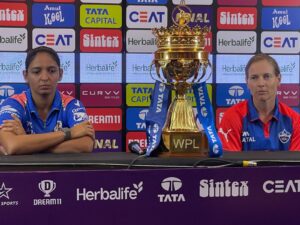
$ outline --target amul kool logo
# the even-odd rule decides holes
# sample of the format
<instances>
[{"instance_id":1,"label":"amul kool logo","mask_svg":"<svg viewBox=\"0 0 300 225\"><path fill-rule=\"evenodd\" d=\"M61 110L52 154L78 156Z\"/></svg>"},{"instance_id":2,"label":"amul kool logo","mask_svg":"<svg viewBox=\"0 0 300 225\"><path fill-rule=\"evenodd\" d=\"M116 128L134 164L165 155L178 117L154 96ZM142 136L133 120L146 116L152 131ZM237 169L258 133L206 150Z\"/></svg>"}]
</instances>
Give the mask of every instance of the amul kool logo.
<instances>
[{"instance_id":1,"label":"amul kool logo","mask_svg":"<svg viewBox=\"0 0 300 225\"><path fill-rule=\"evenodd\" d=\"M84 29L80 31L80 47L81 51L86 52L121 52L122 48L122 33L120 30L114 29Z\"/></svg>"},{"instance_id":2,"label":"amul kool logo","mask_svg":"<svg viewBox=\"0 0 300 225\"><path fill-rule=\"evenodd\" d=\"M122 25L122 9L120 5L99 5L85 4L80 6L80 24L82 27L99 28L120 28Z\"/></svg>"},{"instance_id":3,"label":"amul kool logo","mask_svg":"<svg viewBox=\"0 0 300 225\"><path fill-rule=\"evenodd\" d=\"M219 7L217 11L217 27L220 29L237 29L242 30L255 29L257 25L257 9L253 7L237 7L233 8L229 7Z\"/></svg>"},{"instance_id":4,"label":"amul kool logo","mask_svg":"<svg viewBox=\"0 0 300 225\"><path fill-rule=\"evenodd\" d=\"M39 27L74 27L75 23L75 5L67 4L33 4L32 9L32 11L33 25Z\"/></svg>"},{"instance_id":5,"label":"amul kool logo","mask_svg":"<svg viewBox=\"0 0 300 225\"><path fill-rule=\"evenodd\" d=\"M137 183L133 183L132 186L122 186L110 189L104 187L100 187L100 188L95 190L91 190L87 188L77 188L76 191L76 200L79 201L117 201L132 200L136 200L143 189L143 181L141 181Z\"/></svg>"},{"instance_id":6,"label":"amul kool logo","mask_svg":"<svg viewBox=\"0 0 300 225\"><path fill-rule=\"evenodd\" d=\"M19 26L23 27L27 25L27 5L24 3L0 3L0 26Z\"/></svg>"},{"instance_id":7,"label":"amul kool logo","mask_svg":"<svg viewBox=\"0 0 300 225\"><path fill-rule=\"evenodd\" d=\"M161 26L166 27L167 25L167 7L165 6L127 6L126 13L126 23L129 29L130 28L150 28L159 27Z\"/></svg>"}]
</instances>

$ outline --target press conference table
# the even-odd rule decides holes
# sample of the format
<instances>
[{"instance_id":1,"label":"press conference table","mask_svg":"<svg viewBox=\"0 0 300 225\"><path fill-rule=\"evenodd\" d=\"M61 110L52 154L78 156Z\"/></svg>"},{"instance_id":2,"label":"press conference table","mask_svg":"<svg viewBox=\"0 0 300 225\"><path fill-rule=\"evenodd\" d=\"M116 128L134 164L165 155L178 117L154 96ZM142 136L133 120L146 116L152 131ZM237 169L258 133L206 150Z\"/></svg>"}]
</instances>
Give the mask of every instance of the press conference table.
<instances>
[{"instance_id":1,"label":"press conference table","mask_svg":"<svg viewBox=\"0 0 300 225\"><path fill-rule=\"evenodd\" d=\"M298 207L300 200L300 152L244 152L238 153L226 152L222 158L212 159L189 157L180 158L154 157L140 157L134 154L122 152L122 153L61 154L40 154L17 156L0 156L0 224L11 225L63 225L134 224L152 225L157 224L182 224L186 225L195 224L215 225L219 224L242 225L258 224L269 225L286 224L290 225L299 224ZM251 162L255 167L244 167L244 162Z\"/></svg>"}]
</instances>

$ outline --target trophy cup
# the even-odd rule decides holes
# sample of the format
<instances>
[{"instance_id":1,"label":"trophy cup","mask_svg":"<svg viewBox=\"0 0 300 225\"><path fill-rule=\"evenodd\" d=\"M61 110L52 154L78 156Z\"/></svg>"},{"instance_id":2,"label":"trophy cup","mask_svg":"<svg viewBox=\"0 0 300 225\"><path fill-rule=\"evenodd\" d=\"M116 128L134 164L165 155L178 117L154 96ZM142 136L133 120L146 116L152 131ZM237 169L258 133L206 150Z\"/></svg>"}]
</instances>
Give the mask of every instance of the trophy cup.
<instances>
[{"instance_id":1,"label":"trophy cup","mask_svg":"<svg viewBox=\"0 0 300 225\"><path fill-rule=\"evenodd\" d=\"M190 27L188 25L191 19L191 9L181 1L180 5L174 8L172 17L173 23L172 27L166 28L162 27L153 29L153 34L156 36L157 50L154 54L154 59L151 66L155 66L156 74L151 73L152 78L164 84L172 87L176 94L175 98L170 104L162 132L163 143L167 150L161 155L174 156L181 156L192 155L205 157L208 156L208 142L204 129L198 126L191 103L186 98L186 92L196 83L205 81L210 77L206 73L207 69L210 65L208 52L204 50L205 46L205 37L210 31L209 27L202 28L198 26Z\"/></svg>"}]
</instances>

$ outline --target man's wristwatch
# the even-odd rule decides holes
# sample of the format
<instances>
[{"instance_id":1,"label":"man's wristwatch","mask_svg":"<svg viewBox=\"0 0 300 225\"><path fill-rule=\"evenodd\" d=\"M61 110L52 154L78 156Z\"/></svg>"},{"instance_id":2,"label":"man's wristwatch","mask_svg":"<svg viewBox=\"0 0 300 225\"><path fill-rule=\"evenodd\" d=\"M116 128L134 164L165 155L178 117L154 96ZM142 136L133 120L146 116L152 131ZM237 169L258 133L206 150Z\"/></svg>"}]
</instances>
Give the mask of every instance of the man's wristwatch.
<instances>
[{"instance_id":1,"label":"man's wristwatch","mask_svg":"<svg viewBox=\"0 0 300 225\"><path fill-rule=\"evenodd\" d=\"M71 132L70 128L61 128L60 131L63 131L65 135L64 137L64 141L71 140Z\"/></svg>"}]
</instances>

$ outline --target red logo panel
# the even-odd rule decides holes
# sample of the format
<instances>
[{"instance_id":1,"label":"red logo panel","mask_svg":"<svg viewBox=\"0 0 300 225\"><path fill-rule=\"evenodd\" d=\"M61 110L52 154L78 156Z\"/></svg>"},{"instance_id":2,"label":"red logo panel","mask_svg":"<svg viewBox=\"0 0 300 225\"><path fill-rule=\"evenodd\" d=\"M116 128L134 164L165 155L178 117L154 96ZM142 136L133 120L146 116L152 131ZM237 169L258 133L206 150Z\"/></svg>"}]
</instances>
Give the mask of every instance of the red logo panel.
<instances>
[{"instance_id":1,"label":"red logo panel","mask_svg":"<svg viewBox=\"0 0 300 225\"><path fill-rule=\"evenodd\" d=\"M58 84L58 90L62 92L63 94L71 96L75 98L75 85L73 84L60 84L62 83Z\"/></svg>"},{"instance_id":2,"label":"red logo panel","mask_svg":"<svg viewBox=\"0 0 300 225\"><path fill-rule=\"evenodd\" d=\"M122 110L119 108L86 108L89 119L89 121L93 124L95 131L118 131L122 129Z\"/></svg>"},{"instance_id":3,"label":"red logo panel","mask_svg":"<svg viewBox=\"0 0 300 225\"><path fill-rule=\"evenodd\" d=\"M244 30L255 29L257 26L257 9L253 7L219 7L217 11L217 27L220 29L233 29Z\"/></svg>"},{"instance_id":4,"label":"red logo panel","mask_svg":"<svg viewBox=\"0 0 300 225\"><path fill-rule=\"evenodd\" d=\"M300 0L262 0L262 4L266 6L300 6Z\"/></svg>"},{"instance_id":5,"label":"red logo panel","mask_svg":"<svg viewBox=\"0 0 300 225\"><path fill-rule=\"evenodd\" d=\"M22 27L27 25L27 17L28 12L27 5L24 3L0 3L0 26L22 26Z\"/></svg>"},{"instance_id":6,"label":"red logo panel","mask_svg":"<svg viewBox=\"0 0 300 225\"><path fill-rule=\"evenodd\" d=\"M129 152L128 146L130 142L137 141L142 149L148 148L147 147L147 141L146 132L128 132L126 136L126 152Z\"/></svg>"},{"instance_id":7,"label":"red logo panel","mask_svg":"<svg viewBox=\"0 0 300 225\"><path fill-rule=\"evenodd\" d=\"M299 104L299 92L300 88L298 84L281 84L279 88L278 89L277 94L279 101L281 101L290 106L298 106Z\"/></svg>"},{"instance_id":8,"label":"red logo panel","mask_svg":"<svg viewBox=\"0 0 300 225\"><path fill-rule=\"evenodd\" d=\"M80 31L80 47L81 51L86 52L121 52L122 50L122 34L121 30L113 29L84 29Z\"/></svg>"}]
</instances>

